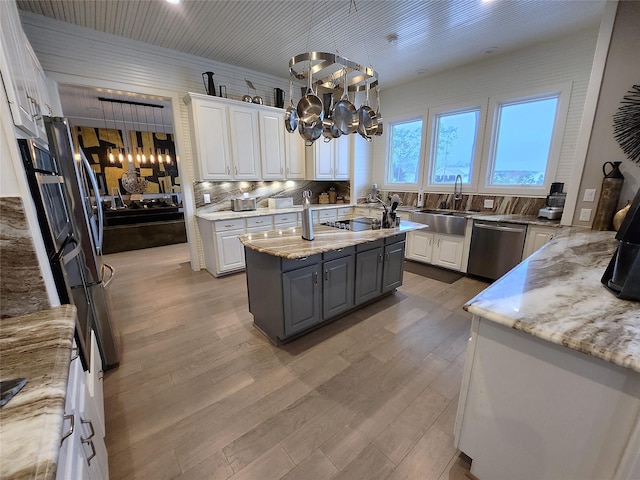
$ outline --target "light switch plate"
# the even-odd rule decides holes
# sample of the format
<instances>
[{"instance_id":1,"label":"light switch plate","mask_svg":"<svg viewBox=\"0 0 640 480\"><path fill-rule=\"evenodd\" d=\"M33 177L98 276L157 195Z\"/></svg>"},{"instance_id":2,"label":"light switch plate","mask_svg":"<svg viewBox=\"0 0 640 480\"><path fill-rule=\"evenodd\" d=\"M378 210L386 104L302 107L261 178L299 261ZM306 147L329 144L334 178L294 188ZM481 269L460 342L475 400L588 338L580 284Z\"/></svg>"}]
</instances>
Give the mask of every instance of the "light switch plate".
<instances>
[{"instance_id":1,"label":"light switch plate","mask_svg":"<svg viewBox=\"0 0 640 480\"><path fill-rule=\"evenodd\" d=\"M494 204L494 200L492 199L485 199L484 202L484 208L493 208Z\"/></svg>"},{"instance_id":2,"label":"light switch plate","mask_svg":"<svg viewBox=\"0 0 640 480\"><path fill-rule=\"evenodd\" d=\"M211 201L210 194L206 193L204 195L203 193L204 203L211 203Z\"/></svg>"},{"instance_id":3,"label":"light switch plate","mask_svg":"<svg viewBox=\"0 0 640 480\"><path fill-rule=\"evenodd\" d=\"M589 221L590 219L592 210L590 209L581 209L580 214L579 220L582 221Z\"/></svg>"},{"instance_id":4,"label":"light switch plate","mask_svg":"<svg viewBox=\"0 0 640 480\"><path fill-rule=\"evenodd\" d=\"M583 201L588 202L592 202L596 199L595 198L596 189L585 189L583 200Z\"/></svg>"}]
</instances>

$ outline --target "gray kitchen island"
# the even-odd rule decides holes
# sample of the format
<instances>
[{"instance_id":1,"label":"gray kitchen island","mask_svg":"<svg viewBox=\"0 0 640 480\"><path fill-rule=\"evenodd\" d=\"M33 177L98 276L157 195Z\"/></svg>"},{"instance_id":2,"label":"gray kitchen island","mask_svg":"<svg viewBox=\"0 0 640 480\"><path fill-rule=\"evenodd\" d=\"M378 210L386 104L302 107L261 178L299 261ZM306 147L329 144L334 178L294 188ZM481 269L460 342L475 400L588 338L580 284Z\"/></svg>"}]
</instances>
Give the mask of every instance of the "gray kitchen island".
<instances>
[{"instance_id":1,"label":"gray kitchen island","mask_svg":"<svg viewBox=\"0 0 640 480\"><path fill-rule=\"evenodd\" d=\"M351 231L315 224L315 239L311 241L302 240L300 227L239 236L245 250L246 269L249 309L254 317L254 325L276 344L291 340L343 315L392 292L402 284L406 232L427 227L425 225L403 220L399 227L377 230Z\"/></svg>"}]
</instances>

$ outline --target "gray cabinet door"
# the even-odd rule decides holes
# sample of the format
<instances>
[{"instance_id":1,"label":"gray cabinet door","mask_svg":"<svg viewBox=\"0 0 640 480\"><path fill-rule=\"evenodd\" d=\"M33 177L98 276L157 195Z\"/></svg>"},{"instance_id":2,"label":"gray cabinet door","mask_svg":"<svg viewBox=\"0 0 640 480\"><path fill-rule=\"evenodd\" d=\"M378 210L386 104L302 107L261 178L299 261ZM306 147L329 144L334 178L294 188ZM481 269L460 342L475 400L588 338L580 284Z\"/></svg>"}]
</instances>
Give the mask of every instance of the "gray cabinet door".
<instances>
[{"instance_id":1,"label":"gray cabinet door","mask_svg":"<svg viewBox=\"0 0 640 480\"><path fill-rule=\"evenodd\" d=\"M282 274L284 311L284 328L285 336L288 336L310 327L322 321L321 308L321 299L320 268L318 264L314 264L306 267L291 271Z\"/></svg>"},{"instance_id":2,"label":"gray cabinet door","mask_svg":"<svg viewBox=\"0 0 640 480\"><path fill-rule=\"evenodd\" d=\"M366 251L357 253L356 258L355 293L355 304L359 305L375 298L381 294L382 290L383 254L383 248L380 247Z\"/></svg>"},{"instance_id":3,"label":"gray cabinet door","mask_svg":"<svg viewBox=\"0 0 640 480\"><path fill-rule=\"evenodd\" d=\"M384 246L384 260L383 279L382 292L388 292L402 285L403 277L404 256L405 248L405 242L399 242Z\"/></svg>"},{"instance_id":4,"label":"gray cabinet door","mask_svg":"<svg viewBox=\"0 0 640 480\"><path fill-rule=\"evenodd\" d=\"M354 306L354 256L351 255L323 263L323 318L328 319L350 309Z\"/></svg>"}]
</instances>

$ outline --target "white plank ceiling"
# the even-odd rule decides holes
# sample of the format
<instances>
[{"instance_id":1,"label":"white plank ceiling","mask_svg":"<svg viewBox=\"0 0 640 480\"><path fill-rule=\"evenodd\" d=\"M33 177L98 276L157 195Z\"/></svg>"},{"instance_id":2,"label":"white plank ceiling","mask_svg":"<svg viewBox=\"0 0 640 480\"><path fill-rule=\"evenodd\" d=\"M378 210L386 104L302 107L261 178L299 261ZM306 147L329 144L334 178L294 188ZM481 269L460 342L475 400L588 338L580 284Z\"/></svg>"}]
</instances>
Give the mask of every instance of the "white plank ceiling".
<instances>
[{"instance_id":1,"label":"white plank ceiling","mask_svg":"<svg viewBox=\"0 0 640 480\"><path fill-rule=\"evenodd\" d=\"M358 63L371 66L378 72L381 90L417 80L419 71L427 75L486 58L488 49L494 56L599 24L606 0L355 0L333 0L182 0L177 6L161 0L16 0L20 9L84 27L288 79L288 61L292 56L309 51L335 52ZM390 44L388 35L397 35L397 43Z\"/></svg>"}]
</instances>

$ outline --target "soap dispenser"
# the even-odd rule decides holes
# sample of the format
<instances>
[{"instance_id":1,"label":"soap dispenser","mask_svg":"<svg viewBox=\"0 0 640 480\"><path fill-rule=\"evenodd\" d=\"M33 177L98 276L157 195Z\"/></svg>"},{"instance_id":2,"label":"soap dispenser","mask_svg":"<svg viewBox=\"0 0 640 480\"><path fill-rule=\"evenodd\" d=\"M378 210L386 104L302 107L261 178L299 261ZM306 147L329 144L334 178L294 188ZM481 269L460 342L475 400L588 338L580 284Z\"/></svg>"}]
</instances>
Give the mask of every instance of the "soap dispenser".
<instances>
[{"instance_id":1,"label":"soap dispenser","mask_svg":"<svg viewBox=\"0 0 640 480\"><path fill-rule=\"evenodd\" d=\"M303 192L303 203L302 226L302 239L310 241L314 240L313 221L313 213L311 208L311 204L310 200L312 193L309 189Z\"/></svg>"}]
</instances>

